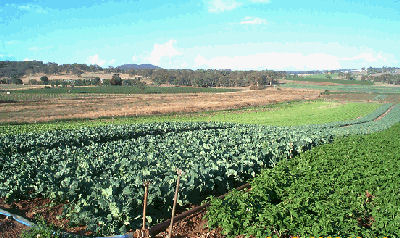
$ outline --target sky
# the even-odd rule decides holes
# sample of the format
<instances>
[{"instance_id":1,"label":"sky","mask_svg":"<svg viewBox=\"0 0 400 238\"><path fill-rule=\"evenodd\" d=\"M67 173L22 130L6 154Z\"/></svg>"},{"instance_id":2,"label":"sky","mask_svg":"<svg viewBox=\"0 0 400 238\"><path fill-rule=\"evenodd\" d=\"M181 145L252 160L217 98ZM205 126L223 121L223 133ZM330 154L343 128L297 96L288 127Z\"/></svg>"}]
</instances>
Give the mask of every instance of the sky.
<instances>
[{"instance_id":1,"label":"sky","mask_svg":"<svg viewBox=\"0 0 400 238\"><path fill-rule=\"evenodd\" d=\"M149 63L165 68L257 70L321 70L328 69L394 66L400 67L400 0L234 0L181 0L175 1L153 0L0 0L0 60L37 60L61 64L72 63L96 64L105 67L126 64L142 64Z\"/></svg>"}]
</instances>

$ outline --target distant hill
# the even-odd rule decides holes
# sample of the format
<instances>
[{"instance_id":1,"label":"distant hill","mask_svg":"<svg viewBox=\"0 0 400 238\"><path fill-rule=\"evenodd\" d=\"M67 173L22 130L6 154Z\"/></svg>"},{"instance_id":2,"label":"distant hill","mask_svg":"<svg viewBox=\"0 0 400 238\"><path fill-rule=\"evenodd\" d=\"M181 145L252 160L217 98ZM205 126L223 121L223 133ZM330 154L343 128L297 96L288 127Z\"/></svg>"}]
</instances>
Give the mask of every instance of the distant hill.
<instances>
[{"instance_id":1,"label":"distant hill","mask_svg":"<svg viewBox=\"0 0 400 238\"><path fill-rule=\"evenodd\" d=\"M136 69L134 70L141 69L161 69L163 68L150 64L139 64L141 65L135 64L126 64L116 67L123 70L127 70Z\"/></svg>"}]
</instances>

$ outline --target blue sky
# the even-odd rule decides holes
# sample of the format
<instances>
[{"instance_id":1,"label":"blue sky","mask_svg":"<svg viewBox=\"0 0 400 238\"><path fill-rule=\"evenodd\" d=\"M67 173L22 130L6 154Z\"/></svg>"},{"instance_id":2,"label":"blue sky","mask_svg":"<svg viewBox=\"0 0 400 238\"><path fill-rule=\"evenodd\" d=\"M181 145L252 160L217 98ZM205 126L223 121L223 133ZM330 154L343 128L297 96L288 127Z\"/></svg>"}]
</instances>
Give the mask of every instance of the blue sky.
<instances>
[{"instance_id":1,"label":"blue sky","mask_svg":"<svg viewBox=\"0 0 400 238\"><path fill-rule=\"evenodd\" d=\"M376 0L311 0L307 1L289 0L186 0L176 1L154 0L15 0L0 0L0 60L41 60L46 62L98 64L105 67L131 63L151 63L166 68L213 68L295 70L355 68L374 66L400 66L400 0Z\"/></svg>"}]
</instances>

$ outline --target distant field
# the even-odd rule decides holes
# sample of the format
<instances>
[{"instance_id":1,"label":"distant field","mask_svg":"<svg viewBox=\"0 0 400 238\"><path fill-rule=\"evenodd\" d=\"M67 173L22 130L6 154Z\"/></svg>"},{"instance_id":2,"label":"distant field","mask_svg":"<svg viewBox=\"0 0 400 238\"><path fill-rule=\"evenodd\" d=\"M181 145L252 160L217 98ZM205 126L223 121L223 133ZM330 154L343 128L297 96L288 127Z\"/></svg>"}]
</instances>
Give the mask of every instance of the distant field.
<instances>
[{"instance_id":1,"label":"distant field","mask_svg":"<svg viewBox=\"0 0 400 238\"><path fill-rule=\"evenodd\" d=\"M34 124L12 125L6 125L0 126L0 134L33 132L57 129L72 129L84 127L93 127L111 124L128 124L171 121L182 122L214 121L221 122L229 122L249 124L288 126L311 124L316 124L353 119L369 114L378 108L380 104L374 103L340 103L324 101L320 101L282 103L261 107L255 107L244 109L214 112L207 112L187 114L156 116L145 116L125 118L89 120L70 121Z\"/></svg>"},{"instance_id":2,"label":"distant field","mask_svg":"<svg viewBox=\"0 0 400 238\"><path fill-rule=\"evenodd\" d=\"M223 112L210 115L202 115L190 118L179 118L182 120L205 121L214 121L239 123L267 125L286 126L291 126L311 124L319 124L337 121L341 121L356 118L370 113L378 108L380 104L374 103L348 103L344 104L340 103L323 101L315 101L313 102L293 103L283 104L278 107L268 107L257 110L253 110L232 112Z\"/></svg>"},{"instance_id":3,"label":"distant field","mask_svg":"<svg viewBox=\"0 0 400 238\"><path fill-rule=\"evenodd\" d=\"M45 87L42 85L24 85L8 84L0 84L0 91L17 90L25 89L38 88Z\"/></svg>"},{"instance_id":4,"label":"distant field","mask_svg":"<svg viewBox=\"0 0 400 238\"><path fill-rule=\"evenodd\" d=\"M203 111L225 110L230 109L254 106L261 106L279 102L298 100L312 100L320 97L320 91L312 90L281 88L279 89L269 88L264 90L244 91L217 93L186 93L144 94L75 94L71 93L57 94L46 94L12 93L8 95L4 93L3 98L0 98L0 123L15 123L38 122L88 118L92 119L108 117L127 117L143 115L156 115L176 113L187 113ZM13 95L17 100L13 101ZM26 97L19 100L18 97ZM39 97L39 101L33 99Z\"/></svg>"},{"instance_id":5,"label":"distant field","mask_svg":"<svg viewBox=\"0 0 400 238\"><path fill-rule=\"evenodd\" d=\"M313 75L308 75L304 77L313 78L326 78L325 74L311 74ZM340 79L339 74L337 73L334 73L332 74L329 75L333 78L331 79Z\"/></svg>"},{"instance_id":6,"label":"distant field","mask_svg":"<svg viewBox=\"0 0 400 238\"><path fill-rule=\"evenodd\" d=\"M153 87L151 86L142 88L131 86L108 86L86 87L67 87L45 88L44 87L27 89L24 87L13 86L15 87L0 87L0 102L13 102L36 101L55 99L68 99L93 97L93 95L118 94L167 94L190 93L216 93L240 91L236 89L220 88L207 88L185 87ZM6 92L12 88L9 95Z\"/></svg>"},{"instance_id":7,"label":"distant field","mask_svg":"<svg viewBox=\"0 0 400 238\"><path fill-rule=\"evenodd\" d=\"M348 92L361 93L365 93L386 94L396 94L400 93L400 87L388 86L379 86L357 85L317 85L297 84L284 84L286 85L282 85L282 87L293 88L303 88L319 90L324 90L340 92L345 92L350 93Z\"/></svg>"},{"instance_id":8,"label":"distant field","mask_svg":"<svg viewBox=\"0 0 400 238\"><path fill-rule=\"evenodd\" d=\"M16 93L33 94L155 94L178 93L183 93L218 92L230 92L237 91L236 89L218 88L209 88L187 87L161 87L147 86L143 88L132 86L97 86L95 87L65 87L45 88L22 90L13 91Z\"/></svg>"},{"instance_id":9,"label":"distant field","mask_svg":"<svg viewBox=\"0 0 400 238\"><path fill-rule=\"evenodd\" d=\"M290 77L286 79L289 80L297 81L310 82L320 82L318 83L325 82L334 83L338 84L349 85L373 85L373 82L367 81L353 80L335 79L335 75L332 75L332 79L329 79L327 78L323 75L314 75L316 76L297 77Z\"/></svg>"}]
</instances>

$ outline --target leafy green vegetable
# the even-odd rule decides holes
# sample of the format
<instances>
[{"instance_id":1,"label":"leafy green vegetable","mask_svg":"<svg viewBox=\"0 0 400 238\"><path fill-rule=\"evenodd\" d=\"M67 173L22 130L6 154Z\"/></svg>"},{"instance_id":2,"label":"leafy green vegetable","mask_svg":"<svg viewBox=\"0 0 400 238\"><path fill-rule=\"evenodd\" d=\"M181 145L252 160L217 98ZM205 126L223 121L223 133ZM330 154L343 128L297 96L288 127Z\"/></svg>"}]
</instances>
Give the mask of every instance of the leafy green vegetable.
<instances>
[{"instance_id":1,"label":"leafy green vegetable","mask_svg":"<svg viewBox=\"0 0 400 238\"><path fill-rule=\"evenodd\" d=\"M382 132L365 136L353 136L336 140L334 143L317 147L291 160L282 161L274 168L265 170L251 182L251 191L247 192L232 191L224 200L213 199L207 214L209 225L213 227L221 227L224 233L234 237L238 235L243 235L255 237L287 237L291 236L316 237L400 237L400 198L398 194L400 187L400 165L399 154L400 140L398 136L400 132L400 123L392 128Z\"/></svg>"},{"instance_id":2,"label":"leafy green vegetable","mask_svg":"<svg viewBox=\"0 0 400 238\"><path fill-rule=\"evenodd\" d=\"M21 238L59 238L60 236L54 232L54 227L50 225L50 226L46 224L43 218L40 218L35 226L32 227L26 230L22 231L21 236Z\"/></svg>"},{"instance_id":3,"label":"leafy green vegetable","mask_svg":"<svg viewBox=\"0 0 400 238\"><path fill-rule=\"evenodd\" d=\"M126 229L140 227L143 192L142 180L151 180L148 210L152 223L165 217L173 199L177 167L185 172L180 190L180 205L201 202L207 195L220 194L247 181L266 167L274 167L280 160L294 156L316 145L330 142L336 137L358 134L367 134L385 129L400 121L400 106L396 105L385 117L378 121L373 121L392 106L386 103L373 113L357 120L296 127L283 127L248 125L225 123L161 123L83 128L76 130L57 130L40 133L0 136L0 196L9 200L17 200L23 198L45 197L55 201L69 201L65 208L65 215L72 225L86 224L90 230L100 234L124 233Z\"/></svg>"}]
</instances>

